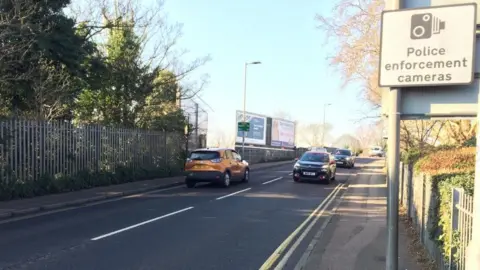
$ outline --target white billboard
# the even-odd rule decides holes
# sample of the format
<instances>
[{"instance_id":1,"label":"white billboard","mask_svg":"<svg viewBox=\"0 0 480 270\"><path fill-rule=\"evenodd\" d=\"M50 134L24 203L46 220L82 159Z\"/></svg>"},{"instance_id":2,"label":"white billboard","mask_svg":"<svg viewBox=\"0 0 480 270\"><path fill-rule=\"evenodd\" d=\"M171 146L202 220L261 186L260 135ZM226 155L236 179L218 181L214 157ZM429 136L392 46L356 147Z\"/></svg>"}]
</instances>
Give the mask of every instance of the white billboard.
<instances>
[{"instance_id":1,"label":"white billboard","mask_svg":"<svg viewBox=\"0 0 480 270\"><path fill-rule=\"evenodd\" d=\"M272 124L271 145L274 146L288 147L290 148L294 147L295 143L295 123L291 121L278 119L272 119Z\"/></svg>"},{"instance_id":2,"label":"white billboard","mask_svg":"<svg viewBox=\"0 0 480 270\"><path fill-rule=\"evenodd\" d=\"M247 132L245 132L245 143L247 144L266 145L267 117L260 115L247 112L246 115L246 122L250 122L250 130ZM238 123L243 121L243 111L236 111L236 126L237 130L236 143L242 143L242 139L244 132L242 131L238 131Z\"/></svg>"}]
</instances>

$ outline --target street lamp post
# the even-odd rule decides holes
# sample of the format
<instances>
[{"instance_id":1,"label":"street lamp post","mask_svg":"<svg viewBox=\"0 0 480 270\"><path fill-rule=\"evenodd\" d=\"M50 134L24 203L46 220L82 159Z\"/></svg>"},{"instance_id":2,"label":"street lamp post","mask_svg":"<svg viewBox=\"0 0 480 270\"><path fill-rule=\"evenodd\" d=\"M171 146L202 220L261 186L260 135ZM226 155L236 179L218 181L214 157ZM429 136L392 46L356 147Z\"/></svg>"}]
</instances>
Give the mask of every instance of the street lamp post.
<instances>
[{"instance_id":1,"label":"street lamp post","mask_svg":"<svg viewBox=\"0 0 480 270\"><path fill-rule=\"evenodd\" d=\"M245 62L244 67L244 89L243 112L243 121L245 124L246 120L246 98L247 80L247 67L248 65L252 65L261 64L261 62L259 61L256 61L252 62ZM246 131L243 131L242 142L242 157L244 157L244 151L245 141Z\"/></svg>"},{"instance_id":2,"label":"street lamp post","mask_svg":"<svg viewBox=\"0 0 480 270\"><path fill-rule=\"evenodd\" d=\"M332 105L331 103L327 103L325 104L324 105L323 119L322 136L322 147L324 147L324 142L326 127L326 107Z\"/></svg>"}]
</instances>

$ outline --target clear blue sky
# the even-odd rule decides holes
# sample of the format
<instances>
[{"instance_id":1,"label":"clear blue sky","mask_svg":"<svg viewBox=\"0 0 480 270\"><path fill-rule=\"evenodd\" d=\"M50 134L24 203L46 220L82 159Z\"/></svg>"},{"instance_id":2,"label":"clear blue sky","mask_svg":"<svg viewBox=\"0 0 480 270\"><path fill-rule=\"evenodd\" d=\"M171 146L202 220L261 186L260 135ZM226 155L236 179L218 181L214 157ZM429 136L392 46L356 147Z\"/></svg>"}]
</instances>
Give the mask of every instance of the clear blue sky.
<instances>
[{"instance_id":1,"label":"clear blue sky","mask_svg":"<svg viewBox=\"0 0 480 270\"><path fill-rule=\"evenodd\" d=\"M239 1L219 0L213 1L167 0L165 7L171 21L177 21L184 24L184 34L180 45L188 49L191 56L210 54L213 59L201 70L210 74L210 83L201 96L214 110L209 112L209 129L213 131L219 128L234 129L235 110L243 108L243 65L245 61L262 61L262 65L249 66L247 89L247 111L268 115L280 110L290 113L293 119L304 123L323 122L323 103L334 103L327 111L327 119L334 127L332 135L354 132L353 120L360 118L358 111L366 111L358 92L352 87L341 91L341 79L339 74L329 66L327 58L336 44L325 45L325 34L316 27L315 13L328 15L336 2L330 1L307 0L296 2L289 0L245 0Z\"/></svg>"}]
</instances>

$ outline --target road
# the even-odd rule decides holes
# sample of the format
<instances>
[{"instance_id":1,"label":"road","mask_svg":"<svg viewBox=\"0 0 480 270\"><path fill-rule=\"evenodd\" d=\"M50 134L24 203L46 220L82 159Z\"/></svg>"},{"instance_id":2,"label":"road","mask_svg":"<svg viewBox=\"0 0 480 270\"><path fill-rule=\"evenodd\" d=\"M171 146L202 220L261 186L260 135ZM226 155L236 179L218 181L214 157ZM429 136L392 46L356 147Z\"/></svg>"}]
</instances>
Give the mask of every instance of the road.
<instances>
[{"instance_id":1,"label":"road","mask_svg":"<svg viewBox=\"0 0 480 270\"><path fill-rule=\"evenodd\" d=\"M330 185L307 183L294 183L289 175L294 164L252 171L250 182L237 184L227 188L206 185L191 189L182 186L131 196L111 202L99 203L70 210L0 224L0 269L90 269L177 269L218 269L241 270L258 269L270 258L271 265L278 263L280 259L271 254L283 244L286 253L295 241L284 241L296 231L295 239L305 232L305 240L312 237L313 232L305 231L308 227L305 220L313 220L313 211L326 203L325 199L336 187L348 182L349 177L354 177L361 169L337 169L337 180ZM286 270L298 261L307 245L304 240L291 253L285 265ZM357 159L357 164L368 162L370 159ZM317 227L322 223L322 217L318 218ZM338 197L343 192L338 188Z\"/></svg>"}]
</instances>

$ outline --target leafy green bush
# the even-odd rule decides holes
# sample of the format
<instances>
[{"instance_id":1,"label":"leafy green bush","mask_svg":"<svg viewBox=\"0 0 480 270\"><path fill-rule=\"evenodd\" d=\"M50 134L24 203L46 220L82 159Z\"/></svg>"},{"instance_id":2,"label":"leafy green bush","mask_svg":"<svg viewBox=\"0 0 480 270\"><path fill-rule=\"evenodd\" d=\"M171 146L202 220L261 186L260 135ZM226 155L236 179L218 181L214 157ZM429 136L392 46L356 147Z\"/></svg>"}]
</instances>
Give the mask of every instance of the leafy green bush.
<instances>
[{"instance_id":1,"label":"leafy green bush","mask_svg":"<svg viewBox=\"0 0 480 270\"><path fill-rule=\"evenodd\" d=\"M48 176L50 175L42 175L38 181L27 181L23 180L11 181L0 181L0 200L7 200L31 197L79 190L102 186L105 186L143 180L181 175L183 167L179 164L176 166L172 166L164 168L150 168L117 166L113 172L105 171L94 172L88 171L81 171L72 176L62 175Z\"/></svg>"},{"instance_id":2,"label":"leafy green bush","mask_svg":"<svg viewBox=\"0 0 480 270\"><path fill-rule=\"evenodd\" d=\"M476 137L474 136L463 143L463 146L468 147L475 147L476 145Z\"/></svg>"},{"instance_id":3,"label":"leafy green bush","mask_svg":"<svg viewBox=\"0 0 480 270\"><path fill-rule=\"evenodd\" d=\"M462 148L457 148L441 149L431 153L421 158L416 162L415 167L415 171L425 173L430 175L449 174L461 174L473 171L475 166L475 147L464 147Z\"/></svg>"},{"instance_id":4,"label":"leafy green bush","mask_svg":"<svg viewBox=\"0 0 480 270\"><path fill-rule=\"evenodd\" d=\"M459 174L444 174L432 176L432 187L437 195L438 197L437 204L434 208L431 217L433 226L430 234L432 239L436 239L438 244L442 247L445 258L450 258L450 251L452 247L456 247L458 244L456 240L451 238L452 233L450 229L452 217L451 209L452 199L452 189L455 187L464 189L467 194L473 195L474 177L474 172Z\"/></svg>"},{"instance_id":5,"label":"leafy green bush","mask_svg":"<svg viewBox=\"0 0 480 270\"><path fill-rule=\"evenodd\" d=\"M452 146L443 146L435 148L433 152L419 159L415 164L415 171L418 173L423 173L431 176L432 188L432 193L439 197L436 199L437 205L434 205L430 215L432 223L430 234L431 239L436 240L437 244L442 248L445 258L449 258L451 248L457 246L458 242L455 238L456 232L452 232L450 227L452 216L451 209L452 189L455 187L464 189L467 194L473 195L475 159L475 147L464 147L460 148Z\"/></svg>"},{"instance_id":6,"label":"leafy green bush","mask_svg":"<svg viewBox=\"0 0 480 270\"><path fill-rule=\"evenodd\" d=\"M412 164L416 162L421 156L419 149L411 149L411 150L403 152L402 152L400 157L402 162L405 164Z\"/></svg>"}]
</instances>

